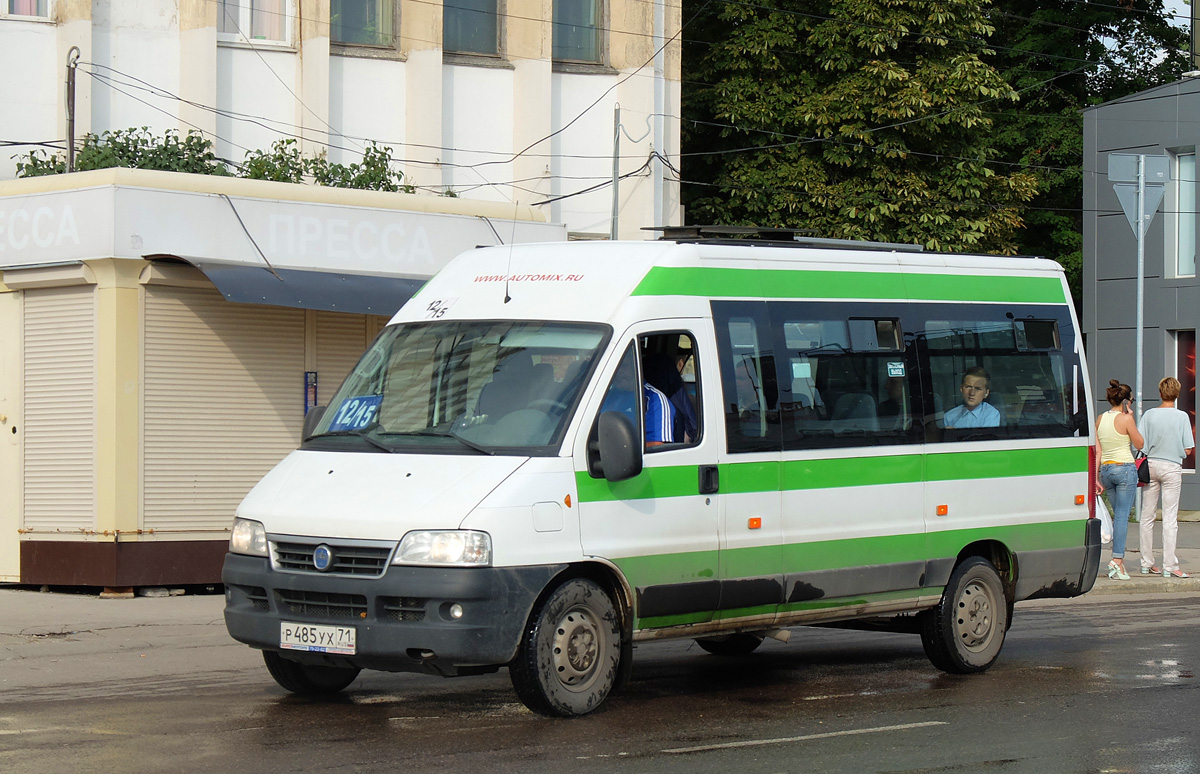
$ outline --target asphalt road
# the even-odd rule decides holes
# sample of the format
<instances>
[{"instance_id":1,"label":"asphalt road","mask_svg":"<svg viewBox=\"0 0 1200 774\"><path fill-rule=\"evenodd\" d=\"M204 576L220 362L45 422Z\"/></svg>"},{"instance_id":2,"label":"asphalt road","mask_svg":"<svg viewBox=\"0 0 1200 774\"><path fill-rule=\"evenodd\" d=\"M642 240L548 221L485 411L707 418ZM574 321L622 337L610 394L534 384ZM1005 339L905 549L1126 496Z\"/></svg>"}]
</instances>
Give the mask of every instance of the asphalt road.
<instances>
[{"instance_id":1,"label":"asphalt road","mask_svg":"<svg viewBox=\"0 0 1200 774\"><path fill-rule=\"evenodd\" d=\"M220 596L136 601L162 613L146 621L106 627L114 608L96 608L98 620L71 631L18 641L0 638L0 770L10 774L77 772L325 771L650 772L1200 772L1195 669L1200 659L1200 593L1091 595L1075 600L1019 604L1004 651L990 672L970 677L946 676L929 665L915 636L818 629L797 629L790 644L768 641L752 657L714 658L688 642L655 643L637 648L632 684L596 714L575 720L552 720L533 715L516 701L505 674L450 680L414 675L365 674L342 697L322 702L298 699L276 687L252 650L221 639ZM57 595L41 595L52 610Z\"/></svg>"}]
</instances>

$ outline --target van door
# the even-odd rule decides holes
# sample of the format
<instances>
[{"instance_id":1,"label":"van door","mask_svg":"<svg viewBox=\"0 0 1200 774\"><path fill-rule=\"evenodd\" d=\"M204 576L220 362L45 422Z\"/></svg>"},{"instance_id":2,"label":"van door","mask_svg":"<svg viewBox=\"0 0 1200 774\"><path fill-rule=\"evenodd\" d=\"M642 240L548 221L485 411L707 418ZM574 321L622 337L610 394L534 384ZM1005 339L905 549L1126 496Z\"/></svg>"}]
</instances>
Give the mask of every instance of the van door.
<instances>
[{"instance_id":1,"label":"van door","mask_svg":"<svg viewBox=\"0 0 1200 774\"><path fill-rule=\"evenodd\" d=\"M635 595L635 630L709 622L718 603L718 534L719 502L716 496L716 438L704 423L705 373L715 361L708 321L683 319L664 329L662 321L636 326L619 339L619 355L600 378L605 388L592 393L586 412L590 429L585 442L577 444L574 457L578 491L581 540L584 554L609 560L621 570ZM643 469L637 476L620 482L606 481L597 465L596 443L598 414L612 410L626 414L645 441Z\"/></svg>"},{"instance_id":2,"label":"van door","mask_svg":"<svg viewBox=\"0 0 1200 774\"><path fill-rule=\"evenodd\" d=\"M923 504L921 428L914 413L913 393L918 383L913 335L904 327L905 306L894 302L774 301L769 303L780 387L783 450L781 469L784 593L780 617L800 621L840 615L841 608L866 605L874 609L905 609L919 595L926 567Z\"/></svg>"},{"instance_id":3,"label":"van door","mask_svg":"<svg viewBox=\"0 0 1200 774\"><path fill-rule=\"evenodd\" d=\"M722 510L720 576L721 580L720 619L736 619L739 626L772 626L783 598L782 552L783 522L781 518L780 464L781 458L779 411L781 392L777 377L775 339L771 330L767 303L751 301L723 301L712 303L720 369L724 439L720 449Z\"/></svg>"}]
</instances>

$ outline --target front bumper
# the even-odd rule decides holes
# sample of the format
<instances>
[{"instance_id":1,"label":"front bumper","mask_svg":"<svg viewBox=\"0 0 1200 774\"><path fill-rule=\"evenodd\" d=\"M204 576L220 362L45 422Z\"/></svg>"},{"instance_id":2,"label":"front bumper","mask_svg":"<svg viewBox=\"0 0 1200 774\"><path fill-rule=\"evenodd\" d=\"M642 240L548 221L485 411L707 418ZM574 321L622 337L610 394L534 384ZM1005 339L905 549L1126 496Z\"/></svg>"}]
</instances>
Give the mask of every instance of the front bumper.
<instances>
[{"instance_id":1,"label":"front bumper","mask_svg":"<svg viewBox=\"0 0 1200 774\"><path fill-rule=\"evenodd\" d=\"M380 578L364 578L272 570L268 559L227 553L221 575L226 591L225 622L232 637L255 648L283 652L290 659L308 663L403 672L425 672L449 676L490 671L515 657L526 622L543 588L567 566L553 565L506 568L452 568L388 566ZM356 655L345 656L280 649L280 625L283 621L356 627ZM455 603L464 610L461 618L450 618L449 609Z\"/></svg>"}]
</instances>

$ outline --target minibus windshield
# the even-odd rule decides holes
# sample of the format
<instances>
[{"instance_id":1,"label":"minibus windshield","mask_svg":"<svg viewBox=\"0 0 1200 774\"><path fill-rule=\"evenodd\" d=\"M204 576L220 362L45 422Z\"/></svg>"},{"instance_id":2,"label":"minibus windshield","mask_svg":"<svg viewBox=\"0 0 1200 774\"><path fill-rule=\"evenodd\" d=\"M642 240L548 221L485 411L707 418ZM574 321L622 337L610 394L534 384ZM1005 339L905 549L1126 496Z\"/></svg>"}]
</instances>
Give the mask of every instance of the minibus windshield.
<instances>
[{"instance_id":1,"label":"minibus windshield","mask_svg":"<svg viewBox=\"0 0 1200 774\"><path fill-rule=\"evenodd\" d=\"M607 326L535 321L433 321L390 326L381 333L343 383L303 448L429 453L546 455L555 453L601 349L611 333Z\"/></svg>"}]
</instances>

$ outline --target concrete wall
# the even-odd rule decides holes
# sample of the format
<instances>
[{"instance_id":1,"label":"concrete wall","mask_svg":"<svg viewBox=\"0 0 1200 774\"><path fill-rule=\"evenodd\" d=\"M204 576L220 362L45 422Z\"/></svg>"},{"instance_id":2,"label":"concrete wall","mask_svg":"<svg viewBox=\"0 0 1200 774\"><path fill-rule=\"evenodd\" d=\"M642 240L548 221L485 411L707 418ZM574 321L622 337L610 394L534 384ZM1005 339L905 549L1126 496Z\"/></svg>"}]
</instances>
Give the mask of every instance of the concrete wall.
<instances>
[{"instance_id":1,"label":"concrete wall","mask_svg":"<svg viewBox=\"0 0 1200 774\"><path fill-rule=\"evenodd\" d=\"M1195 180L1178 180L1177 154L1195 152L1200 145L1200 80L1184 80L1090 109L1084 113L1084 317L1081 324L1087 337L1088 358L1098 410L1108 408L1103 393L1111 378L1135 387L1136 353L1137 247L1135 234L1107 177L1111 152L1170 156L1173 179L1144 239L1143 377L1141 387L1144 410L1158 405L1157 382L1166 375L1177 375L1175 331L1195 331L1200 325L1200 280L1195 276L1176 276L1176 234L1181 218L1197 219L1196 211L1183 212L1179 206L1179 185L1197 186ZM1181 508L1200 509L1200 481L1192 470L1185 473Z\"/></svg>"},{"instance_id":2,"label":"concrete wall","mask_svg":"<svg viewBox=\"0 0 1200 774\"><path fill-rule=\"evenodd\" d=\"M288 41L240 43L219 39L216 1L202 0L55 0L53 20L36 21L0 19L0 66L23 77L6 79L0 87L10 138L60 141L66 136L63 80L69 46L82 49L77 88L77 134L145 126L154 131L199 129L212 139L219 157L241 163L248 150L266 149L279 138L298 137L306 154L326 153L336 163L358 162L367 138L389 146L408 180L430 195L452 190L460 196L527 205L554 197L569 196L545 207L573 233L608 235L613 200L610 188L571 195L612 178L613 106L622 108L621 174L639 170L649 157L654 133L647 133L654 113L679 114L679 41L665 53L662 109L655 110L653 1L611 0L605 4L603 62L594 66L551 62L551 0L503 0L500 57L442 56L441 43L442 7L436 0L399 0L399 44L391 52L330 44L328 0L293 0ZM646 239L645 226L680 222L678 186L664 174L664 214L653 212L653 182L645 171L620 183L620 235ZM679 125L668 117L660 151L678 161ZM16 176L13 154L27 153L31 147L17 147L0 159L0 181ZM666 4L663 40L680 29L678 4Z\"/></svg>"}]
</instances>

